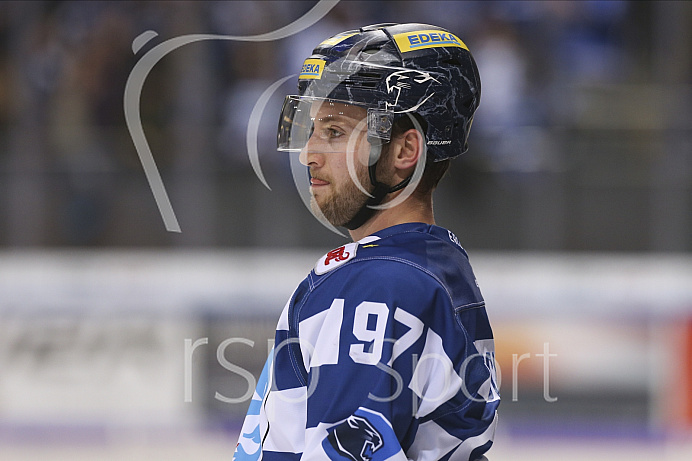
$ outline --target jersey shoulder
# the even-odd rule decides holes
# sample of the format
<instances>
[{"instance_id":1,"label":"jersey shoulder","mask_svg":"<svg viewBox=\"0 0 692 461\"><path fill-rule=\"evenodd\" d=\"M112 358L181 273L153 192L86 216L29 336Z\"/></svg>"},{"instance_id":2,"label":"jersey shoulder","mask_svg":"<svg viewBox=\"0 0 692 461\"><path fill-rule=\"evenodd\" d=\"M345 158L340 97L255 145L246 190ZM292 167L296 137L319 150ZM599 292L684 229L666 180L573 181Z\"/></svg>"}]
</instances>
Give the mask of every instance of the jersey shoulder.
<instances>
[{"instance_id":1,"label":"jersey shoulder","mask_svg":"<svg viewBox=\"0 0 692 461\"><path fill-rule=\"evenodd\" d=\"M399 225L358 242L353 242L331 250L318 260L310 276L315 287L329 279L335 279L342 283L358 280L358 286L363 286L364 282L372 286L385 284L398 286L402 291L408 291L415 286L420 288L420 283L439 285L448 292L451 302L457 307L475 304L482 304L483 300L466 253L452 232L437 226L423 224Z\"/></svg>"}]
</instances>

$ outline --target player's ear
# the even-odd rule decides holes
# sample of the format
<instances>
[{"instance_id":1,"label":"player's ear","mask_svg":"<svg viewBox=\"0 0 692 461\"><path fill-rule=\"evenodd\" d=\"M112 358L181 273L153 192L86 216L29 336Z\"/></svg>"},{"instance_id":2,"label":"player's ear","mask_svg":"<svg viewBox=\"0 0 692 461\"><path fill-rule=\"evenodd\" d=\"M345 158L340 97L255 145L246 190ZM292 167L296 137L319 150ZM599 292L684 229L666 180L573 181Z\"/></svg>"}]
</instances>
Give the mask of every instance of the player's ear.
<instances>
[{"instance_id":1,"label":"player's ear","mask_svg":"<svg viewBox=\"0 0 692 461\"><path fill-rule=\"evenodd\" d=\"M395 150L393 159L395 168L402 170L406 170L411 168L415 168L416 164L421 157L423 152L425 139L423 134L419 131L413 128L411 128L398 137L396 141L397 147Z\"/></svg>"}]
</instances>

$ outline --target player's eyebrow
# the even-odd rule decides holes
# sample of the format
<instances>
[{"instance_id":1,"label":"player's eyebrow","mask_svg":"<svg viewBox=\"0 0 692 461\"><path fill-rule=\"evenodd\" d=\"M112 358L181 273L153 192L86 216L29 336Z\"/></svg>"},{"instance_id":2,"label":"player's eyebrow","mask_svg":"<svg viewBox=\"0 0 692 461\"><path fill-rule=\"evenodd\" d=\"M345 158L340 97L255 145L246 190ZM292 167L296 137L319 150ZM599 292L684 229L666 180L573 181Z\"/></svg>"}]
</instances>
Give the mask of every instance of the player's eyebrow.
<instances>
[{"instance_id":1,"label":"player's eyebrow","mask_svg":"<svg viewBox=\"0 0 692 461\"><path fill-rule=\"evenodd\" d=\"M366 117L366 111L362 109L362 114L357 108L346 105L341 106L339 105L321 105L317 107L313 106L313 109L316 109L314 116L311 114L313 120L321 120L340 121L344 119L359 122ZM321 113L326 115L319 116L320 112Z\"/></svg>"},{"instance_id":2,"label":"player's eyebrow","mask_svg":"<svg viewBox=\"0 0 692 461\"><path fill-rule=\"evenodd\" d=\"M357 119L346 115L340 114L328 114L323 116L317 117L315 117L314 120L319 121L327 120L334 121L339 121L343 120L352 121L358 122L361 119Z\"/></svg>"},{"instance_id":3,"label":"player's eyebrow","mask_svg":"<svg viewBox=\"0 0 692 461\"><path fill-rule=\"evenodd\" d=\"M328 114L321 117L316 117L313 119L313 123L318 124L322 124L335 123L347 127L351 130L355 129L363 119L359 119L340 114Z\"/></svg>"}]
</instances>

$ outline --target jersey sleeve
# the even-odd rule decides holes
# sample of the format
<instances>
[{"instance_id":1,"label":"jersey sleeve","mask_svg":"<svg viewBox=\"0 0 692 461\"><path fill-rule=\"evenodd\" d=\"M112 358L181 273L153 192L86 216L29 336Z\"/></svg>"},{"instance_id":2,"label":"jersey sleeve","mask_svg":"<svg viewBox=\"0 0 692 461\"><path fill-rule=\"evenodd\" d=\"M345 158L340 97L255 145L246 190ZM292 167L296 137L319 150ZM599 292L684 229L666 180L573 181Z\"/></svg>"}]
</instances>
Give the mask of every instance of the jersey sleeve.
<instances>
[{"instance_id":1,"label":"jersey sleeve","mask_svg":"<svg viewBox=\"0 0 692 461\"><path fill-rule=\"evenodd\" d=\"M495 379L492 337L482 301L456 307L448 291L433 274L411 264L399 261L378 260L353 263L320 280L310 294L297 301L288 319L289 327L299 339L297 347L287 348L289 358L305 388L305 436L302 455L307 459L382 460L388 459L443 460L473 460L479 458L492 444L499 396Z\"/></svg>"}]
</instances>

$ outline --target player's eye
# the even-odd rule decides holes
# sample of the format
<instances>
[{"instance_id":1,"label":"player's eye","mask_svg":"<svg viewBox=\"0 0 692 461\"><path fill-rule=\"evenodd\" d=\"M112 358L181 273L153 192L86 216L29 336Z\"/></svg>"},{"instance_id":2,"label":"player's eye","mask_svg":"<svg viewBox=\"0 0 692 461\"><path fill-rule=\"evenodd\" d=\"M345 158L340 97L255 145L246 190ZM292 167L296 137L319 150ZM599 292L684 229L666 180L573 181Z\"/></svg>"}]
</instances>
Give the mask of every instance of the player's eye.
<instances>
[{"instance_id":1,"label":"player's eye","mask_svg":"<svg viewBox=\"0 0 692 461\"><path fill-rule=\"evenodd\" d=\"M338 138L344 135L343 131L337 127L331 126L325 126L319 130L319 134L322 139L326 140L330 140Z\"/></svg>"},{"instance_id":2,"label":"player's eye","mask_svg":"<svg viewBox=\"0 0 692 461\"><path fill-rule=\"evenodd\" d=\"M336 128L332 127L331 127L327 129L327 132L330 138L337 138L343 135L344 133L340 130Z\"/></svg>"}]
</instances>

